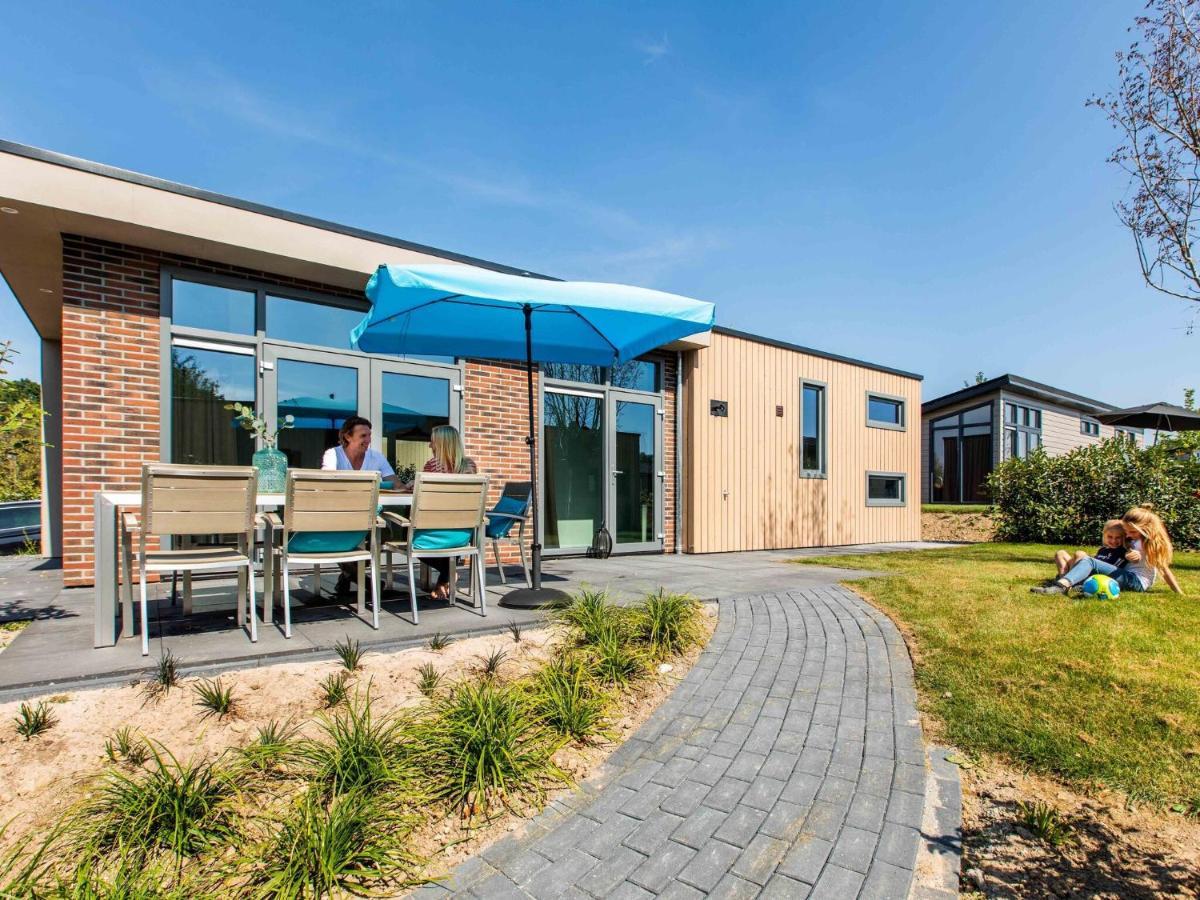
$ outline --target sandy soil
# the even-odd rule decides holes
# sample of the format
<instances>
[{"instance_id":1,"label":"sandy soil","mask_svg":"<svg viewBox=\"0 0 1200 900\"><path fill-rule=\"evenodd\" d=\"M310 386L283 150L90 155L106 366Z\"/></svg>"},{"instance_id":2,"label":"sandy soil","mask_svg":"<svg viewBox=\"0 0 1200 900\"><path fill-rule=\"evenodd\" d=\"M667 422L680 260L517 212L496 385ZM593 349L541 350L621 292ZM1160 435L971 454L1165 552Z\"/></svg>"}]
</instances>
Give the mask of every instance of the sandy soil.
<instances>
[{"instance_id":1,"label":"sandy soil","mask_svg":"<svg viewBox=\"0 0 1200 900\"><path fill-rule=\"evenodd\" d=\"M964 896L1014 898L1074 897L1101 898L1200 898L1200 821L1146 806L1129 806L1121 796L1104 791L1086 797L1045 778L1029 775L994 762L986 762L962 770L964 793L964 852L962 889ZM1057 848L1039 840L1019 823L1018 803L1046 802L1060 812L1071 831L1071 837ZM966 873L974 868L983 874L982 888Z\"/></svg>"},{"instance_id":2,"label":"sandy soil","mask_svg":"<svg viewBox=\"0 0 1200 900\"><path fill-rule=\"evenodd\" d=\"M922 525L922 539L928 541L981 542L994 540L994 522L990 516L980 513L935 513L923 512L921 517Z\"/></svg>"},{"instance_id":3,"label":"sandy soil","mask_svg":"<svg viewBox=\"0 0 1200 900\"><path fill-rule=\"evenodd\" d=\"M13 721L20 702L0 703L0 806L4 820L14 820L6 836L8 843L59 818L107 763L103 744L117 729L127 726L183 759L214 756L229 748L245 745L255 738L257 727L273 720L293 722L303 734L312 731L315 716L322 712L319 681L342 668L339 661L284 664L222 673L222 683L233 686L237 714L223 719L203 718L193 690L199 679L188 677L162 697L154 698L139 683L42 697L52 705L56 721L50 730L27 741L16 733ZM439 652L416 648L387 654L366 653L353 690L370 690L381 713L424 701L416 685L418 667L431 661L443 675L443 684L467 677L479 668L482 658L499 647L508 653L501 677L513 678L537 668L549 659L557 636L549 629L523 632L520 643L506 633L457 641ZM669 672L655 674L622 697L611 715L616 742L600 746L563 748L555 760L579 781L594 773L615 748L650 715L699 656L699 648L683 659L672 660ZM439 875L503 835L518 830L529 808L468 831L457 821L432 821L414 837L417 850L430 857L427 875ZM715 625L715 608L704 606L709 635Z\"/></svg>"}]
</instances>

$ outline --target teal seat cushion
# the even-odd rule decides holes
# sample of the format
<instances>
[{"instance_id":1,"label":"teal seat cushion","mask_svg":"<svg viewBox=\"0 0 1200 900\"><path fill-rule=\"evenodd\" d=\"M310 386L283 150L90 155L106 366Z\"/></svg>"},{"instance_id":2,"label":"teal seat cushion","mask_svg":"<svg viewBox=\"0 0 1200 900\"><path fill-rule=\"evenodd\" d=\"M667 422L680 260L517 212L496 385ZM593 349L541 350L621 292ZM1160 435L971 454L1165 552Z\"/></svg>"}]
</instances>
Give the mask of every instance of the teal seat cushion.
<instances>
[{"instance_id":1,"label":"teal seat cushion","mask_svg":"<svg viewBox=\"0 0 1200 900\"><path fill-rule=\"evenodd\" d=\"M412 540L412 550L444 550L462 547L470 545L473 533L471 529L420 529L415 531Z\"/></svg>"},{"instance_id":2,"label":"teal seat cushion","mask_svg":"<svg viewBox=\"0 0 1200 900\"><path fill-rule=\"evenodd\" d=\"M510 514L493 518L489 515L486 527L486 537L494 539L505 538L516 522L509 515L525 516L529 503L527 499L523 501L509 496L502 496L497 503L491 513Z\"/></svg>"},{"instance_id":3,"label":"teal seat cushion","mask_svg":"<svg viewBox=\"0 0 1200 900\"><path fill-rule=\"evenodd\" d=\"M364 531L335 531L331 532L302 532L293 534L288 543L289 553L347 553L358 549L368 534Z\"/></svg>"}]
</instances>

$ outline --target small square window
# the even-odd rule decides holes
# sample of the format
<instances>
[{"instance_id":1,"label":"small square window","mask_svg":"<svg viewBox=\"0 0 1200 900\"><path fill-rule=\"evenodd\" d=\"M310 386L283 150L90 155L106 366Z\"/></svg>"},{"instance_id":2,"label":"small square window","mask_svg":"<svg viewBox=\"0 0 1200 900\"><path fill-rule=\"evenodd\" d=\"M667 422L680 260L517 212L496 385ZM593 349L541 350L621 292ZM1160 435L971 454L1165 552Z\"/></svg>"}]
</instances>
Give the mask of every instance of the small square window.
<instances>
[{"instance_id":1,"label":"small square window","mask_svg":"<svg viewBox=\"0 0 1200 900\"><path fill-rule=\"evenodd\" d=\"M1096 437L1099 436L1100 430L1099 422L1083 419L1081 422L1081 433L1085 435Z\"/></svg>"},{"instance_id":2,"label":"small square window","mask_svg":"<svg viewBox=\"0 0 1200 900\"><path fill-rule=\"evenodd\" d=\"M901 473L881 473L867 472L867 495L866 502L868 506L905 506L905 501L906 476Z\"/></svg>"}]
</instances>

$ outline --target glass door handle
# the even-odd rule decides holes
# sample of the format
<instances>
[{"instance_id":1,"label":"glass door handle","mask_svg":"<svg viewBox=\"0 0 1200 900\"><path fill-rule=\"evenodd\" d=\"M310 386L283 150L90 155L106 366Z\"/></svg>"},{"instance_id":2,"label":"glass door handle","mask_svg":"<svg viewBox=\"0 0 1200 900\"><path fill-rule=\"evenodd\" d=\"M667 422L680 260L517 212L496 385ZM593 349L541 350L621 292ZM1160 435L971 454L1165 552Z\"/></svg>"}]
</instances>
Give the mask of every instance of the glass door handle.
<instances>
[{"instance_id":1,"label":"glass door handle","mask_svg":"<svg viewBox=\"0 0 1200 900\"><path fill-rule=\"evenodd\" d=\"M616 476L624 474L624 470L612 470L612 476Z\"/></svg>"}]
</instances>

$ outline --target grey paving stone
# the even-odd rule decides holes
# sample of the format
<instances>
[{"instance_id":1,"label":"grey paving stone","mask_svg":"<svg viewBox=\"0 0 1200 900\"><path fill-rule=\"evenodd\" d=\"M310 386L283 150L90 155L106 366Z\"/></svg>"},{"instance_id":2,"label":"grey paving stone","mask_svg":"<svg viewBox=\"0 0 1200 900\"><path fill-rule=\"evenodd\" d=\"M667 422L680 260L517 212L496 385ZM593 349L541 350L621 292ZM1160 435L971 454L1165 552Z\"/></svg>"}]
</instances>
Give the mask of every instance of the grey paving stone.
<instances>
[{"instance_id":1,"label":"grey paving stone","mask_svg":"<svg viewBox=\"0 0 1200 900\"><path fill-rule=\"evenodd\" d=\"M675 880L669 884L665 890L658 895L658 900L693 900L701 900L705 895L705 893L680 880Z\"/></svg>"},{"instance_id":2,"label":"grey paving stone","mask_svg":"<svg viewBox=\"0 0 1200 900\"><path fill-rule=\"evenodd\" d=\"M701 806L690 814L685 820L671 835L671 839L697 849L702 848L719 827L729 819L728 814L709 807Z\"/></svg>"},{"instance_id":3,"label":"grey paving stone","mask_svg":"<svg viewBox=\"0 0 1200 900\"><path fill-rule=\"evenodd\" d=\"M680 872L687 863L696 855L697 851L685 845L668 840L644 862L629 875L628 880L656 894L662 891Z\"/></svg>"},{"instance_id":4,"label":"grey paving stone","mask_svg":"<svg viewBox=\"0 0 1200 900\"><path fill-rule=\"evenodd\" d=\"M471 893L480 897L493 898L499 898L499 900L525 900L529 895L523 891L503 873L497 872L472 889Z\"/></svg>"},{"instance_id":5,"label":"grey paving stone","mask_svg":"<svg viewBox=\"0 0 1200 900\"><path fill-rule=\"evenodd\" d=\"M914 872L876 859L871 866L859 895L860 900L904 900L908 897Z\"/></svg>"},{"instance_id":6,"label":"grey paving stone","mask_svg":"<svg viewBox=\"0 0 1200 900\"><path fill-rule=\"evenodd\" d=\"M646 900L655 896L653 893L638 885L632 883L628 881L624 881L615 888L608 896L608 900Z\"/></svg>"},{"instance_id":7,"label":"grey paving stone","mask_svg":"<svg viewBox=\"0 0 1200 900\"><path fill-rule=\"evenodd\" d=\"M689 780L712 786L716 784L732 764L733 760L711 754L698 761L688 777Z\"/></svg>"},{"instance_id":8,"label":"grey paving stone","mask_svg":"<svg viewBox=\"0 0 1200 900\"><path fill-rule=\"evenodd\" d=\"M753 838L738 858L731 871L737 876L760 885L765 884L789 848L789 843L760 833Z\"/></svg>"},{"instance_id":9,"label":"grey paving stone","mask_svg":"<svg viewBox=\"0 0 1200 900\"><path fill-rule=\"evenodd\" d=\"M732 810L724 822L713 835L717 838L740 848L745 847L757 833L767 814L761 810L739 804Z\"/></svg>"},{"instance_id":10,"label":"grey paving stone","mask_svg":"<svg viewBox=\"0 0 1200 900\"><path fill-rule=\"evenodd\" d=\"M717 900L742 900L742 898L752 898L757 896L760 890L758 885L740 878L732 874L727 874L709 894L709 898L717 898Z\"/></svg>"},{"instance_id":11,"label":"grey paving stone","mask_svg":"<svg viewBox=\"0 0 1200 900\"><path fill-rule=\"evenodd\" d=\"M865 875L870 867L878 837L877 833L845 825L836 838L834 850L831 854L829 862Z\"/></svg>"},{"instance_id":12,"label":"grey paving stone","mask_svg":"<svg viewBox=\"0 0 1200 900\"><path fill-rule=\"evenodd\" d=\"M595 858L578 850L572 849L565 854L551 866L543 869L520 887L535 897L549 898L562 896L566 889L572 887L600 862Z\"/></svg>"},{"instance_id":13,"label":"grey paving stone","mask_svg":"<svg viewBox=\"0 0 1200 900\"><path fill-rule=\"evenodd\" d=\"M748 783L725 775L721 778L705 798L704 804L711 807L728 812L732 811L737 805L749 787Z\"/></svg>"},{"instance_id":14,"label":"grey paving stone","mask_svg":"<svg viewBox=\"0 0 1200 900\"><path fill-rule=\"evenodd\" d=\"M776 741L776 746L769 755L759 772L759 775L785 780L789 778L799 758L799 754L778 750Z\"/></svg>"},{"instance_id":15,"label":"grey paving stone","mask_svg":"<svg viewBox=\"0 0 1200 900\"><path fill-rule=\"evenodd\" d=\"M924 794L927 773L925 767L903 762L897 762L893 778L893 786L895 790L919 794Z\"/></svg>"},{"instance_id":16,"label":"grey paving stone","mask_svg":"<svg viewBox=\"0 0 1200 900\"><path fill-rule=\"evenodd\" d=\"M628 876L645 861L646 856L630 848L622 846L614 850L595 867L580 879L578 884L580 888L597 897L606 897L613 893Z\"/></svg>"},{"instance_id":17,"label":"grey paving stone","mask_svg":"<svg viewBox=\"0 0 1200 900\"><path fill-rule=\"evenodd\" d=\"M759 776L754 780L749 789L742 798L741 802L745 805L764 810L769 812L782 793L787 783L783 780Z\"/></svg>"},{"instance_id":18,"label":"grey paving stone","mask_svg":"<svg viewBox=\"0 0 1200 900\"><path fill-rule=\"evenodd\" d=\"M817 794L817 799L836 805L848 804L855 792L856 782L831 776L826 776Z\"/></svg>"},{"instance_id":19,"label":"grey paving stone","mask_svg":"<svg viewBox=\"0 0 1200 900\"><path fill-rule=\"evenodd\" d=\"M778 867L779 872L797 880L811 884L815 883L833 848L833 842L808 834L802 833L786 854Z\"/></svg>"},{"instance_id":20,"label":"grey paving stone","mask_svg":"<svg viewBox=\"0 0 1200 900\"><path fill-rule=\"evenodd\" d=\"M843 898L851 898L856 896L865 879L863 874L834 865L830 864L825 867L814 887L812 897Z\"/></svg>"},{"instance_id":21,"label":"grey paving stone","mask_svg":"<svg viewBox=\"0 0 1200 900\"><path fill-rule=\"evenodd\" d=\"M841 828L849 806L840 806L818 800L813 804L805 821L803 831L828 840L834 840Z\"/></svg>"},{"instance_id":22,"label":"grey paving stone","mask_svg":"<svg viewBox=\"0 0 1200 900\"><path fill-rule=\"evenodd\" d=\"M808 807L782 800L777 801L760 827L760 832L768 836L791 842L798 836L802 829L803 823L808 811Z\"/></svg>"},{"instance_id":23,"label":"grey paving stone","mask_svg":"<svg viewBox=\"0 0 1200 900\"><path fill-rule=\"evenodd\" d=\"M650 816L633 832L623 841L625 845L642 853L648 855L655 853L667 840L670 835L683 821L682 817L671 815L660 810L655 812Z\"/></svg>"},{"instance_id":24,"label":"grey paving stone","mask_svg":"<svg viewBox=\"0 0 1200 900\"><path fill-rule=\"evenodd\" d=\"M759 896L759 900L805 900L809 897L812 890L811 886L782 874L777 873L767 882Z\"/></svg>"},{"instance_id":25,"label":"grey paving stone","mask_svg":"<svg viewBox=\"0 0 1200 900\"><path fill-rule=\"evenodd\" d=\"M845 825L878 833L882 829L888 798L883 796L857 791L853 798L845 821Z\"/></svg>"},{"instance_id":26,"label":"grey paving stone","mask_svg":"<svg viewBox=\"0 0 1200 900\"><path fill-rule=\"evenodd\" d=\"M821 776L799 771L794 771L781 795L781 799L806 807L811 805L815 799L823 781Z\"/></svg>"},{"instance_id":27,"label":"grey paving stone","mask_svg":"<svg viewBox=\"0 0 1200 900\"><path fill-rule=\"evenodd\" d=\"M696 782L688 781L682 783L659 804L662 810L669 813L685 817L692 815L699 807L710 790L709 786Z\"/></svg>"},{"instance_id":28,"label":"grey paving stone","mask_svg":"<svg viewBox=\"0 0 1200 900\"><path fill-rule=\"evenodd\" d=\"M648 783L639 790L636 795L621 807L620 813L644 820L656 810L660 808L661 803L671 794L672 788L654 783Z\"/></svg>"},{"instance_id":29,"label":"grey paving stone","mask_svg":"<svg viewBox=\"0 0 1200 900\"><path fill-rule=\"evenodd\" d=\"M885 815L885 821L918 827L921 821L924 805L924 794L917 794L894 790L890 797L887 811Z\"/></svg>"},{"instance_id":30,"label":"grey paving stone","mask_svg":"<svg viewBox=\"0 0 1200 900\"><path fill-rule=\"evenodd\" d=\"M885 822L875 853L875 859L910 871L914 868L920 833L916 828Z\"/></svg>"},{"instance_id":31,"label":"grey paving stone","mask_svg":"<svg viewBox=\"0 0 1200 900\"><path fill-rule=\"evenodd\" d=\"M577 843L578 849L603 859L617 847L635 830L642 825L642 821L633 817L616 813L604 822L593 825L592 830Z\"/></svg>"},{"instance_id":32,"label":"grey paving stone","mask_svg":"<svg viewBox=\"0 0 1200 900\"><path fill-rule=\"evenodd\" d=\"M692 859L687 863L678 875L679 880L685 882L706 893L711 892L726 874L741 852L739 848L712 838L703 844Z\"/></svg>"}]
</instances>

